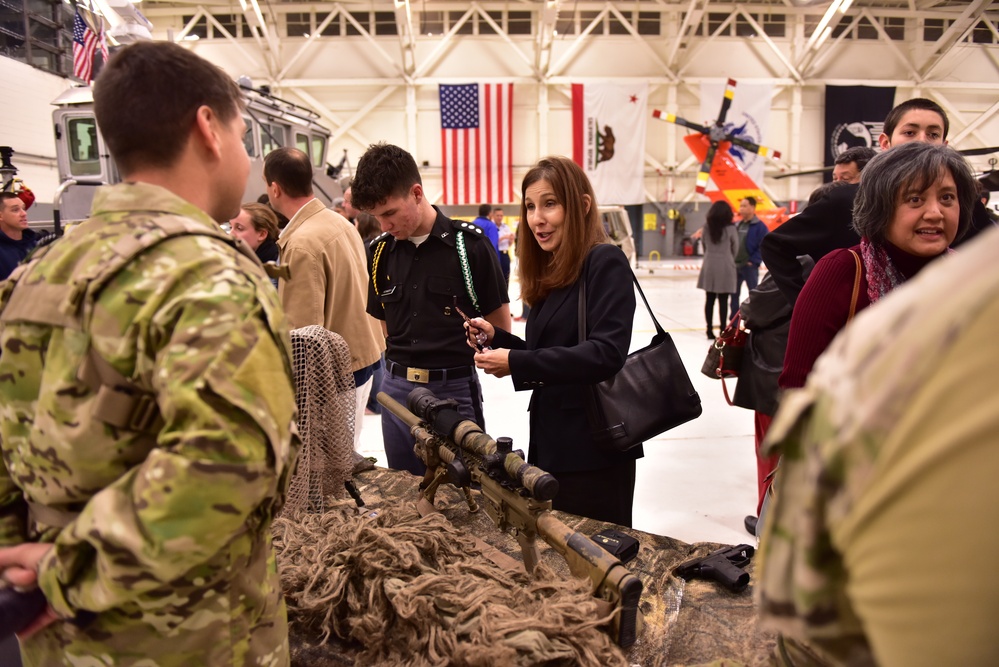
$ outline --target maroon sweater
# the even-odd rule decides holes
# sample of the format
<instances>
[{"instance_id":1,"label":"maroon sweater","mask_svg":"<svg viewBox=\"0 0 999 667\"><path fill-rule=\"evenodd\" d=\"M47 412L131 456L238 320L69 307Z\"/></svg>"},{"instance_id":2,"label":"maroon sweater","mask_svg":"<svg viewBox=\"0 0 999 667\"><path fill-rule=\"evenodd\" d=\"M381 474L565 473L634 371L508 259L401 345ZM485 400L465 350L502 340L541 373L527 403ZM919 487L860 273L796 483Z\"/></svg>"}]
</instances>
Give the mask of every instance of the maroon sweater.
<instances>
[{"instance_id":1,"label":"maroon sweater","mask_svg":"<svg viewBox=\"0 0 999 667\"><path fill-rule=\"evenodd\" d=\"M836 335L847 323L856 272L856 263L849 250L860 254L860 245L847 249L834 250L821 259L814 267L794 306L782 374L778 382L782 389L803 387L816 360L825 351ZM886 242L886 251L896 268L905 280L909 280L933 259L913 256ZM856 313L870 305L866 269L861 262L861 276Z\"/></svg>"}]
</instances>

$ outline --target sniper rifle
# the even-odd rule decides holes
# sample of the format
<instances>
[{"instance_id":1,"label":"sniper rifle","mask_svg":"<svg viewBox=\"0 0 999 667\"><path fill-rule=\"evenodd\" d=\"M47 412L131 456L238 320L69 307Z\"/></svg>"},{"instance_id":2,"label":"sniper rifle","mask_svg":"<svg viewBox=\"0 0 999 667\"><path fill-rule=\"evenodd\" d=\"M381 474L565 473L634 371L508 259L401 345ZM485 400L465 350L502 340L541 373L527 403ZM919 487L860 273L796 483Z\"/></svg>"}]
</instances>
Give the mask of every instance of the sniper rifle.
<instances>
[{"instance_id":1,"label":"sniper rifle","mask_svg":"<svg viewBox=\"0 0 999 667\"><path fill-rule=\"evenodd\" d=\"M574 575L590 581L592 594L619 611L612 620L611 635L621 647L632 645L641 631L642 619L638 606L644 585L620 561L587 537L571 529L555 517L551 509L551 500L558 492L558 482L553 476L524 461L522 451L513 451L511 438L492 439L476 424L459 415L456 401L439 399L428 389L416 388L408 396L408 409L381 391L376 399L409 427L416 441L414 451L428 468L421 485L420 512L436 511L433 504L437 490L445 481L461 489L472 513L480 508L472 492L472 485L476 483L485 512L501 531L512 530L521 548L526 570L531 574L540 560L536 540L539 536L563 557Z\"/></svg>"}]
</instances>

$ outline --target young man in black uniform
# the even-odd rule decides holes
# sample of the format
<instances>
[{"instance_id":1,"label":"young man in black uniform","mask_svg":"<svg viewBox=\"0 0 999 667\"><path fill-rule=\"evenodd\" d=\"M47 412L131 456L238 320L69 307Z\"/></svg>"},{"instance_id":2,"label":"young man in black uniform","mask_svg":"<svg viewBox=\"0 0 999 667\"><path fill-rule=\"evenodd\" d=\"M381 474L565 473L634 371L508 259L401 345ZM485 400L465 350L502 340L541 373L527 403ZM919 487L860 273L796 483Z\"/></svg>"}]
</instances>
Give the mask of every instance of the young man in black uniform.
<instances>
[{"instance_id":1,"label":"young man in black uniform","mask_svg":"<svg viewBox=\"0 0 999 667\"><path fill-rule=\"evenodd\" d=\"M359 160L351 189L353 207L377 217L384 233L372 241L369 247L369 284L368 313L382 321L387 344L385 373L381 390L405 405L410 390L419 387L429 388L438 398L456 398L460 414L484 427L481 389L459 309L471 317L481 316L495 326L509 331L511 322L506 286L494 247L478 227L470 223L450 220L427 200L415 159L401 148L383 143L371 146ZM404 423L382 410L382 429L389 467L422 475L426 469L413 452L414 441Z\"/></svg>"}]
</instances>

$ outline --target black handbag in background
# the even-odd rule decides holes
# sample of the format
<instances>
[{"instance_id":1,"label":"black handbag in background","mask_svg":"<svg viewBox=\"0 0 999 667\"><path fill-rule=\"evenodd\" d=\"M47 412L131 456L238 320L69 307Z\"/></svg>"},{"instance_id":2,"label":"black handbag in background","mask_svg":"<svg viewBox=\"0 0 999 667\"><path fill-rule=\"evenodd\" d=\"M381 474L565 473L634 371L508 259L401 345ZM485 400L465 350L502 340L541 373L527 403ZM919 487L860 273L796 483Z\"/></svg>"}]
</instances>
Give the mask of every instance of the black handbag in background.
<instances>
[{"instance_id":1,"label":"black handbag in background","mask_svg":"<svg viewBox=\"0 0 999 667\"><path fill-rule=\"evenodd\" d=\"M624 367L612 378L590 386L587 396L587 410L591 434L598 445L614 451L626 451L672 428L698 417L702 411L700 399L692 384L670 335L659 324L636 278L632 278L655 325L656 333L649 345L632 353L627 358ZM580 279L578 311L579 342L586 341L585 268Z\"/></svg>"}]
</instances>

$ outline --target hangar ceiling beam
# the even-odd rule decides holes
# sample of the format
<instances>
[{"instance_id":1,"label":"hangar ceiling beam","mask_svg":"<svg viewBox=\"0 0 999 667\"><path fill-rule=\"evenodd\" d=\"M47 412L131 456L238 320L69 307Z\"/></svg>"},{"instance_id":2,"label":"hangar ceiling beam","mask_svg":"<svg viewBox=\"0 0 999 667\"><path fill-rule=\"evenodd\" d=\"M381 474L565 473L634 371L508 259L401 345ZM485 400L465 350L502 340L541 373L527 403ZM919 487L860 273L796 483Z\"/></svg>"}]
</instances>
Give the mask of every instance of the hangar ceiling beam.
<instances>
[{"instance_id":1,"label":"hangar ceiling beam","mask_svg":"<svg viewBox=\"0 0 999 667\"><path fill-rule=\"evenodd\" d=\"M330 23L339 15L342 10L342 6L337 4L334 8L320 23L306 41L299 49L284 65L281 70L275 78L279 81L283 80L298 61L315 43L323 33Z\"/></svg>"},{"instance_id":2,"label":"hangar ceiling beam","mask_svg":"<svg viewBox=\"0 0 999 667\"><path fill-rule=\"evenodd\" d=\"M603 9L595 16L580 34L573 42L559 60L549 71L549 76L555 76L560 74L575 56L578 51L589 41L588 39L592 32L602 23L608 12L607 4Z\"/></svg>"},{"instance_id":3,"label":"hangar ceiling beam","mask_svg":"<svg viewBox=\"0 0 999 667\"><path fill-rule=\"evenodd\" d=\"M675 64L677 53L684 41L692 37L693 32L702 19L708 0L689 0L686 10L683 13L683 18L676 37L673 42L666 59L667 67L672 68Z\"/></svg>"},{"instance_id":4,"label":"hangar ceiling beam","mask_svg":"<svg viewBox=\"0 0 999 667\"><path fill-rule=\"evenodd\" d=\"M885 31L881 21L872 15L866 7L860 10L860 16L864 18L874 27L878 34L880 40L895 54L899 61L908 71L913 80L919 82L923 78L916 69L915 65L888 35Z\"/></svg>"},{"instance_id":5,"label":"hangar ceiling beam","mask_svg":"<svg viewBox=\"0 0 999 667\"><path fill-rule=\"evenodd\" d=\"M415 35L412 18L412 8L409 0L394 0L394 10L396 23L399 29L400 49L403 61L403 70L408 77L413 75L416 67Z\"/></svg>"},{"instance_id":6,"label":"hangar ceiling beam","mask_svg":"<svg viewBox=\"0 0 999 667\"><path fill-rule=\"evenodd\" d=\"M995 116L999 105L999 101L993 104L990 108L978 115L974 121L968 122L964 116L952 102L938 91L934 90L933 95L946 111L953 127L956 121L964 126L960 131L948 137L948 143L961 148L970 148L970 146L960 144L962 140L973 135L978 139L982 147L995 145L994 138L983 137L978 131L980 125Z\"/></svg>"},{"instance_id":7,"label":"hangar ceiling beam","mask_svg":"<svg viewBox=\"0 0 999 667\"><path fill-rule=\"evenodd\" d=\"M455 36L463 25L468 21L473 14L474 9L470 7L450 29L440 41L424 62L418 65L413 75L414 79L422 77L435 66L445 53L453 47Z\"/></svg>"},{"instance_id":8,"label":"hangar ceiling beam","mask_svg":"<svg viewBox=\"0 0 999 667\"><path fill-rule=\"evenodd\" d=\"M962 13L948 28L935 43L933 49L920 69L920 78L925 79L942 60L949 50L968 33L981 18L985 11L991 4L991 0L972 0Z\"/></svg>"},{"instance_id":9,"label":"hangar ceiling beam","mask_svg":"<svg viewBox=\"0 0 999 667\"><path fill-rule=\"evenodd\" d=\"M778 59L782 62L796 82L800 84L803 82L801 74L788 59L781 50L766 33L753 16L743 8L739 6L738 11L746 20L754 30L757 36L763 40L774 53Z\"/></svg>"},{"instance_id":10,"label":"hangar ceiling beam","mask_svg":"<svg viewBox=\"0 0 999 667\"><path fill-rule=\"evenodd\" d=\"M648 41L641 36L634 27L629 19L622 14L617 7L612 4L608 3L607 8L615 16L637 43L643 47L652 59L659 64L668 79L674 82L677 81L677 76L667 64L651 46Z\"/></svg>"},{"instance_id":11,"label":"hangar ceiling beam","mask_svg":"<svg viewBox=\"0 0 999 667\"><path fill-rule=\"evenodd\" d=\"M335 114L325 105L320 102L305 90L295 87L290 87L285 89L293 93L314 109L318 113L330 123L331 128L336 128L336 132L341 126L345 125L345 121ZM345 131L363 146L369 145L373 142L353 128L350 128Z\"/></svg>"}]
</instances>

